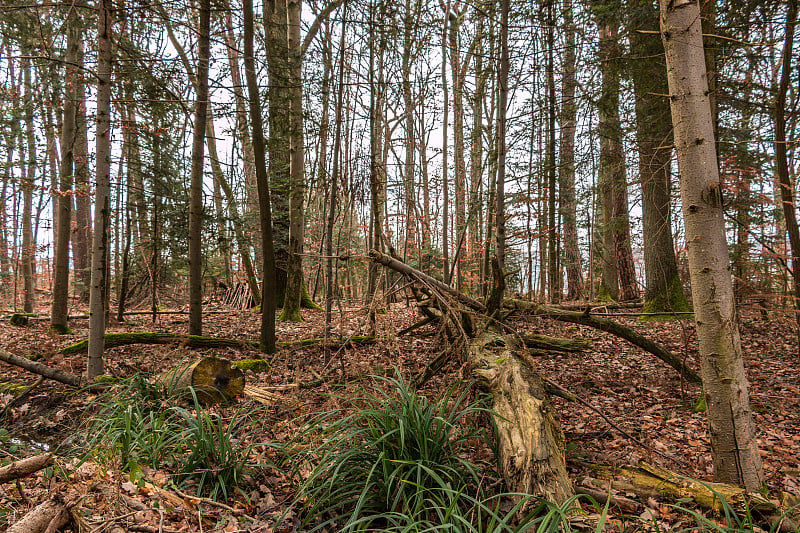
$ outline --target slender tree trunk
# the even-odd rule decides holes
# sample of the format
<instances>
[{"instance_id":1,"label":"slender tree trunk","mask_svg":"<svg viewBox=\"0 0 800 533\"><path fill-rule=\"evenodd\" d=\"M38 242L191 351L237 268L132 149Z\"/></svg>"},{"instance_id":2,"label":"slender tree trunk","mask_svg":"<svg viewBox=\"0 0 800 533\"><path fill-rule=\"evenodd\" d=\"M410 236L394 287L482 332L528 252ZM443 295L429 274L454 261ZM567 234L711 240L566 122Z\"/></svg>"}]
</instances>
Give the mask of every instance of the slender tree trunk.
<instances>
[{"instance_id":1,"label":"slender tree trunk","mask_svg":"<svg viewBox=\"0 0 800 533\"><path fill-rule=\"evenodd\" d=\"M88 379L92 380L103 373L104 336L106 321L105 307L107 286L107 274L110 218L111 124L110 110L111 106L112 40L112 0L100 0L98 7L98 34L96 145L96 162L94 228L93 232L91 281L89 311L89 340L87 374Z\"/></svg>"},{"instance_id":2,"label":"slender tree trunk","mask_svg":"<svg viewBox=\"0 0 800 533\"><path fill-rule=\"evenodd\" d=\"M202 335L202 313L203 279L202 257L203 179L205 139L207 124L207 113L209 102L208 75L210 50L210 0L199 0L198 57L196 80L196 100L195 105L189 209L189 226L188 230L189 242L189 331L190 335Z\"/></svg>"},{"instance_id":3,"label":"slender tree trunk","mask_svg":"<svg viewBox=\"0 0 800 533\"><path fill-rule=\"evenodd\" d=\"M88 304L90 281L90 253L92 237L91 195L86 107L85 84L85 76L81 68L77 72L78 79L77 92L76 141L73 152L73 158L75 185L74 203L75 223L72 238L73 258L77 297L80 302ZM83 65L84 56L83 49L83 42L81 39L79 50L79 64Z\"/></svg>"},{"instance_id":4,"label":"slender tree trunk","mask_svg":"<svg viewBox=\"0 0 800 533\"><path fill-rule=\"evenodd\" d=\"M501 17L499 38L500 42L500 58L498 75L497 132L497 163L495 243L495 255L497 263L491 290L487 303L487 310L492 313L500 309L505 289L505 240L506 236L505 217L506 148L506 135L507 127L506 120L508 100L509 57L508 42L508 30L510 5L510 0L500 0Z\"/></svg>"},{"instance_id":5,"label":"slender tree trunk","mask_svg":"<svg viewBox=\"0 0 800 533\"><path fill-rule=\"evenodd\" d=\"M776 156L776 169L780 190L782 207L791 250L795 313L798 330L798 336L800 339L800 233L796 216L795 201L795 190L789 173L789 159L787 153L787 142L785 108L790 80L794 32L797 22L797 0L788 0L788 4L784 44L781 59L781 75L774 110L775 132L774 148Z\"/></svg>"},{"instance_id":6,"label":"slender tree trunk","mask_svg":"<svg viewBox=\"0 0 800 533\"><path fill-rule=\"evenodd\" d=\"M245 73L249 98L250 123L252 130L252 136L255 172L258 189L263 251L263 280L260 343L261 349L266 353L275 353L275 334L276 283L272 225L271 194L266 165L265 146L261 113L261 104L256 75L253 45L254 39L253 9L252 0L243 0L244 26L244 57Z\"/></svg>"},{"instance_id":7,"label":"slender tree trunk","mask_svg":"<svg viewBox=\"0 0 800 533\"><path fill-rule=\"evenodd\" d=\"M603 219L603 254L604 272L603 281L612 299L616 299L615 283L611 278L615 269L618 277L619 298L623 300L635 299L638 294L630 238L625 163L622 146L622 140L619 113L619 89L620 85L619 66L620 52L617 33L606 26L600 25L601 67L603 91L600 103L600 122L598 129L601 139L600 183L603 194Z\"/></svg>"},{"instance_id":8,"label":"slender tree trunk","mask_svg":"<svg viewBox=\"0 0 800 533\"><path fill-rule=\"evenodd\" d=\"M561 103L559 116L560 134L560 144L559 185L560 199L559 208L562 221L564 249L564 262L567 280L567 300L577 300L585 297L585 289L578 238L576 215L575 180L575 139L578 107L575 101L575 93L577 85L575 61L576 57L575 25L573 21L572 0L563 0L564 36L565 40L562 61L562 80Z\"/></svg>"},{"instance_id":9,"label":"slender tree trunk","mask_svg":"<svg viewBox=\"0 0 800 533\"><path fill-rule=\"evenodd\" d=\"M335 125L332 173L329 186L329 202L326 227L326 279L325 326L325 334L326 340L330 333L332 314L332 306L334 295L334 276L333 257L334 253L333 240L333 228L336 216L337 200L337 185L340 178L341 152L341 135L344 82L345 50L346 39L345 41L347 6L345 5L341 23L340 36L337 94L335 116ZM329 348L326 341L326 360Z\"/></svg>"},{"instance_id":10,"label":"slender tree trunk","mask_svg":"<svg viewBox=\"0 0 800 533\"><path fill-rule=\"evenodd\" d=\"M665 49L674 133L680 172L681 197L683 210L702 378L710 430L715 479L719 481L740 484L753 491L761 489L764 479L749 403L748 387L742 357L725 232L721 189L718 175L714 133L702 41L699 0L661 0L661 34Z\"/></svg>"},{"instance_id":11,"label":"slender tree trunk","mask_svg":"<svg viewBox=\"0 0 800 533\"><path fill-rule=\"evenodd\" d=\"M633 31L630 36L632 54L634 63L631 67L635 96L635 109L637 129L637 143L639 155L639 173L642 186L642 202L644 254L646 284L644 312L685 311L689 308L678 273L671 227L671 210L670 179L671 151L665 148L669 143L671 125L668 99L664 97L668 90L666 76L661 53L663 47L655 35ZM657 30L658 11L651 1L639 0L634 7L633 29Z\"/></svg>"},{"instance_id":12,"label":"slender tree trunk","mask_svg":"<svg viewBox=\"0 0 800 533\"><path fill-rule=\"evenodd\" d=\"M453 267L456 277L455 284L458 291L464 291L464 281L462 243L461 235L465 232L466 226L465 207L466 189L466 169L464 149L464 114L463 97L465 78L465 70L469 60L469 55L462 63L461 58L459 33L463 12L453 8L449 15L450 19L449 34L450 57L453 88L453 139L454 151L453 155L455 196L454 200L455 220L455 245Z\"/></svg>"},{"instance_id":13,"label":"slender tree trunk","mask_svg":"<svg viewBox=\"0 0 800 533\"><path fill-rule=\"evenodd\" d=\"M252 143L248 128L247 105L243 91L243 86L239 65L238 47L234 36L230 5L230 1L226 0L223 12L225 21L224 33L233 88L236 105L236 126L242 145L243 165L247 202L247 206L244 210L245 219L243 221L247 229L243 231L243 235L249 235L249 229L260 232L260 225L253 222L259 210L259 204L256 181ZM249 252L252 243L250 239L245 243L239 243L242 247L246 246ZM256 259L260 257L260 253L256 253ZM256 297L256 302L261 299Z\"/></svg>"},{"instance_id":14,"label":"slender tree trunk","mask_svg":"<svg viewBox=\"0 0 800 533\"><path fill-rule=\"evenodd\" d=\"M80 104L78 97L80 80L77 75L81 35L82 30L77 15L73 14L68 22L67 35L65 90L63 111L61 145L61 163L59 189L55 199L57 203L57 219L54 243L55 250L54 257L53 295L50 326L51 330L60 334L68 333L69 261L69 246L71 230L71 217L73 177L74 173L74 153L77 142L77 109Z\"/></svg>"},{"instance_id":15,"label":"slender tree trunk","mask_svg":"<svg viewBox=\"0 0 800 533\"><path fill-rule=\"evenodd\" d=\"M443 98L442 143L442 186L443 194L442 223L443 279L445 284L450 284L452 274L450 266L449 247L449 192L448 169L449 165L448 154L448 132L449 110L449 93L447 75L447 63L448 57L447 43L449 16L449 2L444 9L441 52L442 57L441 74Z\"/></svg>"},{"instance_id":16,"label":"slender tree trunk","mask_svg":"<svg viewBox=\"0 0 800 533\"><path fill-rule=\"evenodd\" d=\"M23 82L25 90L24 108L26 128L25 137L25 145L20 138L20 146L26 146L26 163L23 167L23 178L21 184L23 195L22 218L22 251L21 258L22 262L24 311L31 314L34 310L35 300L36 272L35 259L36 246L33 227L33 193L35 186L36 152L33 124L34 116L34 99L31 75L31 60L25 59L23 67Z\"/></svg>"},{"instance_id":17,"label":"slender tree trunk","mask_svg":"<svg viewBox=\"0 0 800 533\"><path fill-rule=\"evenodd\" d=\"M547 228L548 238L548 259L549 297L552 302L560 303L562 296L562 274L559 265L559 249L556 205L558 193L557 188L556 153L556 109L557 105L554 76L555 66L554 62L555 34L555 0L547 0L547 84L548 106L547 168L548 216Z\"/></svg>"},{"instance_id":18,"label":"slender tree trunk","mask_svg":"<svg viewBox=\"0 0 800 533\"><path fill-rule=\"evenodd\" d=\"M303 206L305 190L304 138L302 102L302 56L300 30L301 20L301 0L288 0L288 41L288 61L290 77L288 81L289 93L289 150L290 154L289 229L289 238L286 291L282 313L279 318L283 320L296 321L303 321L300 309L304 283L303 279L302 258L304 242L304 217Z\"/></svg>"},{"instance_id":19,"label":"slender tree trunk","mask_svg":"<svg viewBox=\"0 0 800 533\"><path fill-rule=\"evenodd\" d=\"M417 244L416 240L415 197L415 159L416 151L414 145L416 140L415 125L415 103L412 91L411 72L412 64L416 56L415 49L419 46L416 42L416 27L420 4L418 0L405 0L404 5L402 62L401 68L405 138L405 157L403 175L405 198L405 231L403 253L406 260L415 254Z\"/></svg>"},{"instance_id":20,"label":"slender tree trunk","mask_svg":"<svg viewBox=\"0 0 800 533\"><path fill-rule=\"evenodd\" d=\"M386 178L382 147L383 143L385 94L384 73L384 51L385 37L382 30L378 37L372 36L374 45L370 47L370 175L372 248L380 251L384 250L382 224L386 201L385 183ZM369 304L374 299L377 288L378 270L376 265L370 265L369 270L367 299Z\"/></svg>"}]
</instances>

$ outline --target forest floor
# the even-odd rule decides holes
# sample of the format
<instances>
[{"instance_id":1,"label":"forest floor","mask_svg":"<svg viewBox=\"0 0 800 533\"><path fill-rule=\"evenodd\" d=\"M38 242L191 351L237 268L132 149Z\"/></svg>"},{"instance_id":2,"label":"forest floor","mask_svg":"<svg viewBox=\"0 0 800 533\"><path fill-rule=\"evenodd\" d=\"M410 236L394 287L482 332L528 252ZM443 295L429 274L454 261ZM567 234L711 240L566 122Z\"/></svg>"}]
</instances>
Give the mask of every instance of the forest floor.
<instances>
[{"instance_id":1,"label":"forest floor","mask_svg":"<svg viewBox=\"0 0 800 533\"><path fill-rule=\"evenodd\" d=\"M290 520L276 526L275 522L295 494L281 471L245 480L241 495L228 502L229 509L179 493L167 507L154 504L169 491L169 473L142 469L151 489L139 488L115 463L89 461L78 468L76 436L85 431L98 395L76 391L53 381L43 381L24 402L7 411L0 425L18 440L0 442L0 464L36 451L28 443L44 443L59 455L56 473L45 470L16 484L0 484L0 532L53 492L63 493L96 528L119 516L131 531L294 531ZM536 330L554 336L591 338L594 348L582 353L556 354L537 358L540 373L603 411L617 426L646 445L636 444L585 406L553 398L567 439L567 456L571 479L576 482L589 474L587 464L632 465L645 461L700 480L711 480L712 467L706 415L692 411L700 393L699 386L685 383L663 362L614 336L585 327L568 325L540 317L517 321L519 330ZM443 347L429 326L398 338L397 332L419 319L416 310L397 303L377 319L378 343L335 350L326 364L321 346L281 346L267 373L246 372L246 381L283 397L281 406L253 406L252 421L259 425L257 439L272 442L287 441L301 430L304 416L340 407L376 381L373 376L394 376L397 371L407 380L419 374ZM743 309L740 326L752 404L767 485L774 499L783 491L800 495L800 367L796 332L791 317L771 310L766 317L753 310ZM0 346L13 354L40 357L41 362L81 375L85 367L85 354L61 355L58 349L87 338L87 320L72 320L73 335L58 336L49 333L47 321L32 321L22 328L0 323ZM164 371L184 360L209 355L235 360L260 356L255 350L230 348L197 350L178 345L166 346L131 345L107 350L105 372L119 377ZM690 319L643 323L634 316L611 317L661 343L697 368L695 327ZM251 311L228 311L219 305L218 312L204 317L204 335L257 341L259 317ZM153 324L149 316L134 316L123 324L113 323L108 331L155 331L185 334L189 329L184 315L164 315ZM304 310L305 323L278 323L278 341L323 337L323 312ZM369 326L363 308L340 308L334 312L334 325L342 336L366 334ZM424 386L422 393L433 398L463 378L459 364L453 360ZM676 519L675 508L650 500L645 515L665 532ZM37 377L0 361L0 382L31 384ZM224 416L249 403L242 399L236 405L218 409ZM0 392L0 415L14 396ZM476 451L477 459L492 460L486 449ZM246 527L239 524L242 515L255 519ZM297 384L321 382L317 387L301 388Z\"/></svg>"}]
</instances>

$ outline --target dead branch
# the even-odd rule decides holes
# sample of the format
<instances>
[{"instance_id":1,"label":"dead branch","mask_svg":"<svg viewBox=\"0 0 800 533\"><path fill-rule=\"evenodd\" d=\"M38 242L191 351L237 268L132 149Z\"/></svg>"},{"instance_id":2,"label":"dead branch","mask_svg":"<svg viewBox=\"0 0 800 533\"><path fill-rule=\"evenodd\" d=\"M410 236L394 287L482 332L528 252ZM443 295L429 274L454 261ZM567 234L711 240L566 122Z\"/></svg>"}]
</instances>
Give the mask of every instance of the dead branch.
<instances>
[{"instance_id":1,"label":"dead branch","mask_svg":"<svg viewBox=\"0 0 800 533\"><path fill-rule=\"evenodd\" d=\"M27 359L10 353L0 348L0 360L53 380L75 387L80 387L86 383L80 376Z\"/></svg>"},{"instance_id":2,"label":"dead branch","mask_svg":"<svg viewBox=\"0 0 800 533\"><path fill-rule=\"evenodd\" d=\"M701 383L700 376L693 370L687 366L681 358L667 350L661 345L614 321L599 318L580 312L558 309L527 301L514 299L506 299L503 305L521 312L546 317L561 321L592 327L612 334L622 338L654 355L675 369L688 381L694 383Z\"/></svg>"},{"instance_id":3,"label":"dead branch","mask_svg":"<svg viewBox=\"0 0 800 533\"><path fill-rule=\"evenodd\" d=\"M10 464L0 468L0 483L16 480L20 478L28 476L48 466L53 463L53 458L51 453L45 453L16 461Z\"/></svg>"}]
</instances>

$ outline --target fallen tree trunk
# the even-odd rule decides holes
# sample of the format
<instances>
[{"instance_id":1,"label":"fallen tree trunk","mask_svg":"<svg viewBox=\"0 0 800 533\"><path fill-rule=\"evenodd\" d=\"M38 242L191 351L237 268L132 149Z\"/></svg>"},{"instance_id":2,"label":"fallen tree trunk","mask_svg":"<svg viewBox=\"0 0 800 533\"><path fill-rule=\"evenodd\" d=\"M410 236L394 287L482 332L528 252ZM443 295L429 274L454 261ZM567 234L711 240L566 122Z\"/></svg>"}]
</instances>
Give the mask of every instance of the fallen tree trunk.
<instances>
[{"instance_id":1,"label":"fallen tree trunk","mask_svg":"<svg viewBox=\"0 0 800 533\"><path fill-rule=\"evenodd\" d=\"M591 349L592 345L591 339L577 338L572 339L555 337L529 332L519 334L527 347L542 350L564 352L579 352Z\"/></svg>"},{"instance_id":2,"label":"fallen tree trunk","mask_svg":"<svg viewBox=\"0 0 800 533\"><path fill-rule=\"evenodd\" d=\"M498 465L509 491L522 494L533 494L554 502L563 502L572 496L572 486L566 471L564 458L565 448L565 439L541 377L513 353L519 346L514 336L485 331L470 343L468 351L468 362L482 389L491 395L491 408L493 413L497 440Z\"/></svg>"},{"instance_id":3,"label":"fallen tree trunk","mask_svg":"<svg viewBox=\"0 0 800 533\"><path fill-rule=\"evenodd\" d=\"M56 531L66 525L70 517L67 507L62 498L59 494L55 494L30 511L18 521L8 527L7 533L44 533L47 531Z\"/></svg>"},{"instance_id":4,"label":"fallen tree trunk","mask_svg":"<svg viewBox=\"0 0 800 533\"><path fill-rule=\"evenodd\" d=\"M326 343L325 338L313 338L290 341L279 342L278 344L282 346L297 346L326 345L331 348L338 348L344 346L356 346L373 344L377 341L376 336L361 336L341 337L329 338Z\"/></svg>"},{"instance_id":5,"label":"fallen tree trunk","mask_svg":"<svg viewBox=\"0 0 800 533\"><path fill-rule=\"evenodd\" d=\"M158 387L169 392L175 392L189 394L193 391L199 401L205 404L216 404L228 401L243 393L245 385L244 373L229 361L217 358L209 357L175 367L153 378L153 383Z\"/></svg>"},{"instance_id":6,"label":"fallen tree trunk","mask_svg":"<svg viewBox=\"0 0 800 533\"><path fill-rule=\"evenodd\" d=\"M618 323L610 320L599 318L580 312L558 309L527 301L515 299L508 299L504 301L504 306L522 312L591 327L607 332L622 338L654 355L675 369L688 381L694 383L701 383L700 376L685 364L681 358L667 350L661 345Z\"/></svg>"},{"instance_id":7,"label":"fallen tree trunk","mask_svg":"<svg viewBox=\"0 0 800 533\"><path fill-rule=\"evenodd\" d=\"M562 503L572 496L572 486L567 475L564 457L565 440L541 378L514 353L522 346L514 335L504 336L486 327L488 319L479 327L465 327L463 313L443 313L442 317L451 336L459 334L464 338L453 343L454 351L463 350L462 356L483 390L490 394L498 448L498 466L510 492L539 495L553 502ZM432 292L442 308L449 307L448 301L456 302L473 310L485 312L485 306L397 260L373 250L369 254L375 261L404 275ZM466 338L468 332L477 332L472 339ZM414 295L420 300L420 293Z\"/></svg>"},{"instance_id":8,"label":"fallen tree trunk","mask_svg":"<svg viewBox=\"0 0 800 533\"><path fill-rule=\"evenodd\" d=\"M28 476L48 466L53 463L53 459L52 454L48 453L38 455L19 460L0 468L0 483L4 483Z\"/></svg>"},{"instance_id":9,"label":"fallen tree trunk","mask_svg":"<svg viewBox=\"0 0 800 533\"><path fill-rule=\"evenodd\" d=\"M45 377L75 387L80 387L86 383L80 376L27 359L10 353L0 348L0 360L4 361Z\"/></svg>"},{"instance_id":10,"label":"fallen tree trunk","mask_svg":"<svg viewBox=\"0 0 800 533\"><path fill-rule=\"evenodd\" d=\"M104 335L106 349L133 344L182 344L195 348L216 348L223 347L246 348L258 347L258 343L231 339L190 335L148 332L123 332L121 333L108 333ZM60 349L62 354L74 354L88 351L88 339Z\"/></svg>"}]
</instances>

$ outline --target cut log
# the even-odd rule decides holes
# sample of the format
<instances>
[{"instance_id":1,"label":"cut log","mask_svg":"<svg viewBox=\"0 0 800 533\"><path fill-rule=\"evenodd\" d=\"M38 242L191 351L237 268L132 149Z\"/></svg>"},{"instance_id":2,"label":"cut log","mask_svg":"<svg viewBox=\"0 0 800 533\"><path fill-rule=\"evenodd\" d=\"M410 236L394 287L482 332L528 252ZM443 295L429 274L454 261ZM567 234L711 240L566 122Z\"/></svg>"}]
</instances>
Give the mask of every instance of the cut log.
<instances>
[{"instance_id":1,"label":"cut log","mask_svg":"<svg viewBox=\"0 0 800 533\"><path fill-rule=\"evenodd\" d=\"M44 533L47 531L56 531L68 523L70 515L67 508L63 500L60 495L55 494L30 511L18 521L13 524L7 529L7 533Z\"/></svg>"},{"instance_id":2,"label":"cut log","mask_svg":"<svg viewBox=\"0 0 800 533\"><path fill-rule=\"evenodd\" d=\"M38 455L19 460L0 468L0 483L11 481L28 476L52 464L53 460L52 454L48 453Z\"/></svg>"},{"instance_id":3,"label":"cut log","mask_svg":"<svg viewBox=\"0 0 800 533\"><path fill-rule=\"evenodd\" d=\"M229 361L212 357L202 359L175 367L155 377L153 381L156 386L169 392L178 392L189 396L193 390L199 402L210 405L229 401L243 393L245 384L244 373Z\"/></svg>"},{"instance_id":4,"label":"cut log","mask_svg":"<svg viewBox=\"0 0 800 533\"><path fill-rule=\"evenodd\" d=\"M121 346L135 344L182 344L195 348L217 348L222 347L249 348L258 347L258 343L231 339L190 335L148 332L125 332L121 333L111 333L105 334L105 349ZM74 354L88 351L88 339L60 349L62 354Z\"/></svg>"},{"instance_id":5,"label":"cut log","mask_svg":"<svg viewBox=\"0 0 800 533\"><path fill-rule=\"evenodd\" d=\"M80 387L85 383L80 376L36 362L0 349L0 360L4 361L45 377L75 387Z\"/></svg>"},{"instance_id":6,"label":"cut log","mask_svg":"<svg viewBox=\"0 0 800 533\"><path fill-rule=\"evenodd\" d=\"M681 358L669 351L659 344L616 322L606 319L599 318L580 312L558 309L527 301L514 299L505 299L504 305L519 312L546 317L566 322L592 327L612 334L622 338L654 355L675 369L688 381L694 383L701 383L700 376L693 370L687 366Z\"/></svg>"},{"instance_id":7,"label":"cut log","mask_svg":"<svg viewBox=\"0 0 800 533\"><path fill-rule=\"evenodd\" d=\"M497 437L498 466L510 492L541 496L550 501L562 503L572 496L572 486L567 474L564 460L565 439L541 377L514 355L514 350L518 348L514 336L504 336L488 331L471 342L468 352L468 362L482 389L491 394L491 404Z\"/></svg>"}]
</instances>

